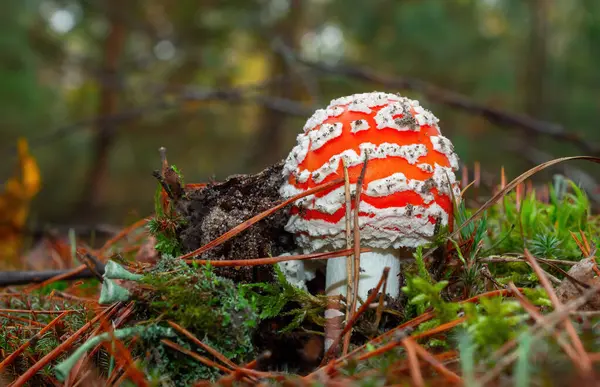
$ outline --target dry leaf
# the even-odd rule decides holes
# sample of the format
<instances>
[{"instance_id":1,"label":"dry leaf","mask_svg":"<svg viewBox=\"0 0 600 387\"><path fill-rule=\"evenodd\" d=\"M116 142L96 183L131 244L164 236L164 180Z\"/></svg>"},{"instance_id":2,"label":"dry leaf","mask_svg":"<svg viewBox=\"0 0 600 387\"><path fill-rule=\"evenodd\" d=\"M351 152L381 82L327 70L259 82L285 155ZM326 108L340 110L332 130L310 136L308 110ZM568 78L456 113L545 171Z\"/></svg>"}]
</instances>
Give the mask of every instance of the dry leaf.
<instances>
[{"instance_id":1,"label":"dry leaf","mask_svg":"<svg viewBox=\"0 0 600 387\"><path fill-rule=\"evenodd\" d=\"M4 267L20 267L21 264L20 259L23 237L23 230L29 214L30 204L32 200L39 191L41 183L40 178L40 172L36 160L30 155L26 139L20 138L17 145L19 161L18 168L14 176L4 183L4 191L0 195L0 258L1 256L0 265Z\"/></svg>"},{"instance_id":2,"label":"dry leaf","mask_svg":"<svg viewBox=\"0 0 600 387\"><path fill-rule=\"evenodd\" d=\"M570 276L581 282L590 286L596 286L600 281L600 277L597 277L593 268L596 265L594 257L591 257L580 261L567 272ZM556 293L562 303L566 303L579 297L580 297L584 290L582 286L573 282L573 281L566 277L556 289ZM597 295L578 310L582 311L589 311L600 310L600 295Z\"/></svg>"},{"instance_id":3,"label":"dry leaf","mask_svg":"<svg viewBox=\"0 0 600 387\"><path fill-rule=\"evenodd\" d=\"M158 261L159 255L155 247L157 242L155 237L149 236L147 240L142 244L136 255L135 260L138 262L154 264Z\"/></svg>"}]
</instances>

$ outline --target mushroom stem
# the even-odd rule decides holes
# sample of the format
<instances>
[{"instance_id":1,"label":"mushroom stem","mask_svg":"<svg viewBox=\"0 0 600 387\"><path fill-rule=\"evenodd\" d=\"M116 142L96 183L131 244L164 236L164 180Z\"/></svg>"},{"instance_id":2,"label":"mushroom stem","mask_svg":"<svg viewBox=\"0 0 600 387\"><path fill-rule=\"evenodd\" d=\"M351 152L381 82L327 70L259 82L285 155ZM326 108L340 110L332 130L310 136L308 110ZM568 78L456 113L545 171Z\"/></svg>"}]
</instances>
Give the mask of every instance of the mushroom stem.
<instances>
[{"instance_id":1,"label":"mushroom stem","mask_svg":"<svg viewBox=\"0 0 600 387\"><path fill-rule=\"evenodd\" d=\"M390 271L386 288L386 294L392 297L398 297L400 290L400 284L399 277L401 265L401 254L399 250L387 249L382 249L361 253L361 268L359 277L358 294L359 300L365 301L368 297L368 292L372 289L376 287L383 273L384 267L389 267ZM343 295L346 291L347 282L346 259L345 257L328 259L327 263L326 280L326 290L327 296ZM339 318L341 314L330 312L325 314L326 319ZM327 351L332 341L326 340L325 346ZM348 304L352 300L347 300Z\"/></svg>"},{"instance_id":2,"label":"mushroom stem","mask_svg":"<svg viewBox=\"0 0 600 387\"><path fill-rule=\"evenodd\" d=\"M361 253L361 269L359 278L358 297L364 301L368 296L368 292L377 286L385 267L390 267L389 277L389 281L386 288L386 294L392 297L398 297L400 289L398 277L400 273L401 258L398 250L385 249ZM347 284L346 263L346 257L328 259L327 265L326 280L326 291L328 296L340 295L345 294Z\"/></svg>"}]
</instances>

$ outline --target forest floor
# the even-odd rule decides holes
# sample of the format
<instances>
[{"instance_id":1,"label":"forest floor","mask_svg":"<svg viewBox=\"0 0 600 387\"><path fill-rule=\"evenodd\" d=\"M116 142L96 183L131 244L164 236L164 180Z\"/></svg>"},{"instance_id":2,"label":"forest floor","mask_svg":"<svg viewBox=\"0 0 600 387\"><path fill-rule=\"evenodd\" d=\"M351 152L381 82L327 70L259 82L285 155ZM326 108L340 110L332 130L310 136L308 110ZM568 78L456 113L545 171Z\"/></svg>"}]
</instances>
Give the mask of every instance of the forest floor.
<instances>
[{"instance_id":1,"label":"forest floor","mask_svg":"<svg viewBox=\"0 0 600 387\"><path fill-rule=\"evenodd\" d=\"M402 273L402 294L396 299L379 296L388 279L383 272L378 288L346 322L333 349L324 354L325 309L331 304L324 294L323 276L318 274L305 291L288 283L277 262L297 260L320 260L348 256L361 249L358 237L349 249L310 256L280 256L294 248L293 238L283 230L290 201L281 203L277 191L281 165L275 165L254 176L236 175L221 183L184 185L180 171L167 165L155 175L161 183L157 189L155 214L123 229L99 247L76 238L54 239L45 247L71 266L66 270L16 278L4 277L0 294L0 385L21 386L94 386L115 385L166 386L219 385L378 386L409 385L596 386L600 360L600 270L597 265L596 247L600 241L600 215L594 214L587 196L577 185L557 175L552 182L534 187L527 179L547 167L577 158L564 158L539 165L507 183L503 175L499 185L485 188L478 179L463 181L464 197L455 210L453 231L441 230L436 241L415 251Z\"/></svg>"}]
</instances>

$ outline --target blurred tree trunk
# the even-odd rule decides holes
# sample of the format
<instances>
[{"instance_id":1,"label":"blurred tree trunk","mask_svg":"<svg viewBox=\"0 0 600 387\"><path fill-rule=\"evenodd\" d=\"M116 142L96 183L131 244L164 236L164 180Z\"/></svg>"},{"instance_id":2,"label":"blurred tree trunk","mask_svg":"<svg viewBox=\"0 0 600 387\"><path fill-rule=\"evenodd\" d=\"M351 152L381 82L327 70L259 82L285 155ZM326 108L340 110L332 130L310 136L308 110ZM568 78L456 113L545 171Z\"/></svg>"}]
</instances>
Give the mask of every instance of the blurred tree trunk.
<instances>
[{"instance_id":1,"label":"blurred tree trunk","mask_svg":"<svg viewBox=\"0 0 600 387\"><path fill-rule=\"evenodd\" d=\"M280 159L282 155L283 142L286 136L282 132L286 118L286 114L264 107L260 115L261 119L249 155L249 164L254 171L264 168ZM270 79L283 75L285 80L270 83L266 90L266 95L288 99L294 99L298 94L298 85L294 82L293 69L287 64L284 55L267 46L270 66ZM305 3L301 0L292 0L287 15L278 22L274 29L273 38L279 38L288 49L297 52L302 34L303 8Z\"/></svg>"},{"instance_id":2,"label":"blurred tree trunk","mask_svg":"<svg viewBox=\"0 0 600 387\"><path fill-rule=\"evenodd\" d=\"M545 75L547 67L548 33L548 18L549 0L528 0L530 19L530 30L528 46L524 57L527 58L525 73L525 98L524 105L526 113L537 118L543 118L545 114L546 101L545 94Z\"/></svg>"},{"instance_id":3,"label":"blurred tree trunk","mask_svg":"<svg viewBox=\"0 0 600 387\"><path fill-rule=\"evenodd\" d=\"M108 118L117 113L120 85L118 70L120 57L123 51L126 35L126 27L123 20L123 3L118 0L107 0L106 5L107 18L110 29L104 43L104 59L99 82L100 86L100 94L98 112L98 122L93 147L92 164L83 186L83 191L77 209L77 216L84 216L92 219L97 215L103 194L108 184L108 171L110 151L117 134L117 123Z\"/></svg>"}]
</instances>

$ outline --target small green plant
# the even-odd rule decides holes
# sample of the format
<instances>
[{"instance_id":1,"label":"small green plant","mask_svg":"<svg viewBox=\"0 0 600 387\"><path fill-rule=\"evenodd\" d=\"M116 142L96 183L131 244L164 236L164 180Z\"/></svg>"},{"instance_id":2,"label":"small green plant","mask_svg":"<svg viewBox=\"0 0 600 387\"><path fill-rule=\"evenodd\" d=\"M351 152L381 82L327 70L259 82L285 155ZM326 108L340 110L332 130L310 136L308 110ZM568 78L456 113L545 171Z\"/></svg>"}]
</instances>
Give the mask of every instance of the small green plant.
<instances>
[{"instance_id":1,"label":"small green plant","mask_svg":"<svg viewBox=\"0 0 600 387\"><path fill-rule=\"evenodd\" d=\"M402 289L409 301L405 313L408 319L425 313L428 309L432 309L436 314L435 318L419 326L418 331L424 331L440 324L451 321L457 317L457 313L460 309L460 304L446 301L442 295L443 290L447 287L449 281L444 281L435 282L431 277L425 266L422 254L422 249L418 248L414 255L416 261L417 271L416 275L407 273L406 278L406 284ZM445 342L439 340L430 344L440 346L446 346Z\"/></svg>"},{"instance_id":2,"label":"small green plant","mask_svg":"<svg viewBox=\"0 0 600 387\"><path fill-rule=\"evenodd\" d=\"M323 312L327 303L326 297L322 296L315 296L302 289L292 285L286 280L285 276L278 266L274 265L274 270L276 274L276 281L269 283L264 283L244 284L240 285L241 290L246 296L251 298L260 312L259 317L263 320L279 316L292 316L292 321L280 331L282 332L288 332L298 327L306 320L320 326L324 326Z\"/></svg>"},{"instance_id":3,"label":"small green plant","mask_svg":"<svg viewBox=\"0 0 600 387\"><path fill-rule=\"evenodd\" d=\"M441 294L444 288L448 285L448 281L441 281L433 283L419 276L414 276L407 279L407 285L401 289L409 298L409 303L415 307L417 316L423 313L431 307L436 313L436 319L438 323L444 323L456 318L457 313L460 308L457 303L449 302L445 301Z\"/></svg>"},{"instance_id":4,"label":"small green plant","mask_svg":"<svg viewBox=\"0 0 600 387\"><path fill-rule=\"evenodd\" d=\"M512 193L505 196L502 205L498 204L490 209L488 240L488 244L495 247L491 253L498 254L521 252L527 247L533 254L545 258L556 258L574 260L581 258L581 252L570 233L584 231L591 240L598 237L592 231L589 222L589 201L584 191L571 181L564 181L565 189L559 189L555 185L550 187L550 203L544 203L537 200L534 191L526 196L518 203L516 193Z\"/></svg>"},{"instance_id":5,"label":"small green plant","mask_svg":"<svg viewBox=\"0 0 600 387\"><path fill-rule=\"evenodd\" d=\"M488 353L502 346L505 342L514 338L521 332L527 328L527 325L522 323L530 317L516 300L508 300L502 297L494 297L492 298L481 298L478 304L472 304L468 303L463 306L467 320L465 324L467 333L471 336L478 353Z\"/></svg>"},{"instance_id":6,"label":"small green plant","mask_svg":"<svg viewBox=\"0 0 600 387\"><path fill-rule=\"evenodd\" d=\"M181 244L178 238L177 231L179 227L183 224L184 220L177 212L169 206L166 210L163 207L161 199L162 188L159 184L155 194L155 216L149 221L147 226L150 233L156 238L157 242L155 248L159 253L172 256L178 256L182 254Z\"/></svg>"}]
</instances>

